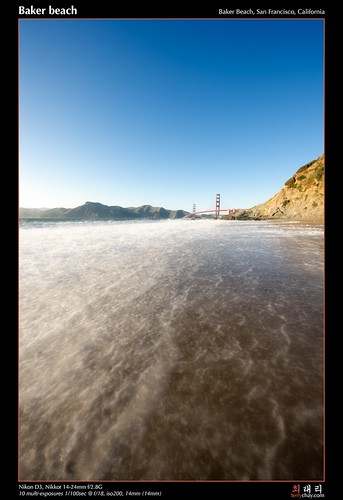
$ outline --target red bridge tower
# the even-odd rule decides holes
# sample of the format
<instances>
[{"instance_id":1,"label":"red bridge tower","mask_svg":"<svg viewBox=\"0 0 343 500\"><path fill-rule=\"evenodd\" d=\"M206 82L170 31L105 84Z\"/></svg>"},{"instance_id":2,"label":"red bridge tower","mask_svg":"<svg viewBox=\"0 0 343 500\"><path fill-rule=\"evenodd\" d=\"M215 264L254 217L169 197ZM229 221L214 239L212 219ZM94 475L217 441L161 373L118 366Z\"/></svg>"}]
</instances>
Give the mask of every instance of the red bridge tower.
<instances>
[{"instance_id":1,"label":"red bridge tower","mask_svg":"<svg viewBox=\"0 0 343 500\"><path fill-rule=\"evenodd\" d=\"M216 204L215 215L215 219L218 219L220 215L220 194L216 194Z\"/></svg>"}]
</instances>

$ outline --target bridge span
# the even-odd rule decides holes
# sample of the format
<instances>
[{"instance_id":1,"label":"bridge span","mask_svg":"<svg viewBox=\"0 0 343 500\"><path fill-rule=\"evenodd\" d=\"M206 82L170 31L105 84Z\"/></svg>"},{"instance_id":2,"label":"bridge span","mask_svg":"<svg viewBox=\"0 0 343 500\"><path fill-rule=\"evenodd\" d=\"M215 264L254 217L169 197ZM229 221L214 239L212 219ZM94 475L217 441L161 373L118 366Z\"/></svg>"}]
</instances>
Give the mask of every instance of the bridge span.
<instances>
[{"instance_id":1,"label":"bridge span","mask_svg":"<svg viewBox=\"0 0 343 500\"><path fill-rule=\"evenodd\" d=\"M240 208L220 208L220 194L216 194L216 202L215 209L207 210L196 210L196 204L193 204L192 218L193 217L194 218L198 215L209 213L213 213L215 214L215 218L219 218L221 212L226 212L227 215L231 215L243 210L247 210L246 209Z\"/></svg>"}]
</instances>

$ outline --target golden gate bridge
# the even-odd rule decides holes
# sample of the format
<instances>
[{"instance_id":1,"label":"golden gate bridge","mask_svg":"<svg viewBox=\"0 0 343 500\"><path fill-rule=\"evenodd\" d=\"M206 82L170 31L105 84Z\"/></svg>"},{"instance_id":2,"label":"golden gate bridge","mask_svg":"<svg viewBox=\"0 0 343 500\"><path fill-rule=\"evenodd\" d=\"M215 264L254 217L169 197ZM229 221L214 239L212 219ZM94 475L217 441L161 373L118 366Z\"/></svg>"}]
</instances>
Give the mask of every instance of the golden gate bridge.
<instances>
[{"instance_id":1,"label":"golden gate bridge","mask_svg":"<svg viewBox=\"0 0 343 500\"><path fill-rule=\"evenodd\" d=\"M220 194L216 193L215 209L197 211L196 208L196 204L194 203L193 205L192 218L196 218L197 214L198 215L209 213L214 213L214 218L217 219L220 217L220 212L226 212L228 216L229 215L234 214L238 212L247 209L239 208L226 208L224 209L220 207Z\"/></svg>"}]
</instances>

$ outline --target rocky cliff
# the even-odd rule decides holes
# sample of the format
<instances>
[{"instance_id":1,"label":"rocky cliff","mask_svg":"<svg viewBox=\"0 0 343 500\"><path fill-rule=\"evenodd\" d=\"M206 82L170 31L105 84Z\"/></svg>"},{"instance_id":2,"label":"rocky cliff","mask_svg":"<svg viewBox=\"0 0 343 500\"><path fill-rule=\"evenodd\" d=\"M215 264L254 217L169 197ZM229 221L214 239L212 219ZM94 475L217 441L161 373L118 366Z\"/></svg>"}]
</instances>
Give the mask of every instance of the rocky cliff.
<instances>
[{"instance_id":1,"label":"rocky cliff","mask_svg":"<svg viewBox=\"0 0 343 500\"><path fill-rule=\"evenodd\" d=\"M267 201L235 215L235 219L279 219L302 220L310 220L322 222L324 218L324 177L325 165L324 155L298 169L294 175L286 181L280 191Z\"/></svg>"}]
</instances>

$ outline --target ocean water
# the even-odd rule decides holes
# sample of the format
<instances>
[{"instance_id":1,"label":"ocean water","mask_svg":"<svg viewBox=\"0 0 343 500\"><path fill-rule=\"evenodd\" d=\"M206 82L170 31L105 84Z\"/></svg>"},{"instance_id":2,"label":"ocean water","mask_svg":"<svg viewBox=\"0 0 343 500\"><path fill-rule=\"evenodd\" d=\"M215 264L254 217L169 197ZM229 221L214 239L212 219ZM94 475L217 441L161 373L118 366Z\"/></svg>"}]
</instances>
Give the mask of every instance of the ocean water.
<instances>
[{"instance_id":1,"label":"ocean water","mask_svg":"<svg viewBox=\"0 0 343 500\"><path fill-rule=\"evenodd\" d=\"M19 432L19 479L28 480L321 480L323 474L323 227L292 223L175 220L159 222L23 222L20 227L20 278L19 385L20 407Z\"/></svg>"}]
</instances>

